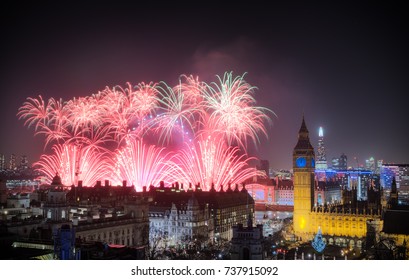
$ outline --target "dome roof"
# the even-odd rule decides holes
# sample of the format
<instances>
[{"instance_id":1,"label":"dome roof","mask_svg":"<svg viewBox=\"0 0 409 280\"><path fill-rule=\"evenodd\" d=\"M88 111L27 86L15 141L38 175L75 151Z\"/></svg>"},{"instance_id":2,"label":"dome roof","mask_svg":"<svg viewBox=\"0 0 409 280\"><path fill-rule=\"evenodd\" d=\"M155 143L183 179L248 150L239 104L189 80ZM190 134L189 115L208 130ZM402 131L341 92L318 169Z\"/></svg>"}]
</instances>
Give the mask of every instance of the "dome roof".
<instances>
[{"instance_id":1,"label":"dome roof","mask_svg":"<svg viewBox=\"0 0 409 280\"><path fill-rule=\"evenodd\" d=\"M53 179L51 185L62 185L62 181L60 176L58 174L57 172Z\"/></svg>"}]
</instances>

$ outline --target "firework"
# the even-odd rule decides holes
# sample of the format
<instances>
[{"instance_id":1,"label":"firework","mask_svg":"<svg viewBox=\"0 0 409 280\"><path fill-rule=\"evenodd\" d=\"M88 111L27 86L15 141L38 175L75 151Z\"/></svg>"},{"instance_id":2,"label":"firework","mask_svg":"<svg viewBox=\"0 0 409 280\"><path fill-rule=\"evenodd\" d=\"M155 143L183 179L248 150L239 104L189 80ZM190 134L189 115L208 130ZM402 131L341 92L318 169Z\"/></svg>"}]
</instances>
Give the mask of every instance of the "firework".
<instances>
[{"instance_id":1,"label":"firework","mask_svg":"<svg viewBox=\"0 0 409 280\"><path fill-rule=\"evenodd\" d=\"M111 181L118 185L124 180L125 180L136 188L137 191L141 191L143 186L158 185L160 181L163 181L169 183L172 176L172 168L169 161L169 154L165 152L165 148L156 147L155 145L145 145L142 140L128 142L123 148L117 150L113 159L114 171L114 176L111 177Z\"/></svg>"},{"instance_id":2,"label":"firework","mask_svg":"<svg viewBox=\"0 0 409 280\"><path fill-rule=\"evenodd\" d=\"M249 161L254 158L249 158L244 154L240 154L238 147L228 147L219 137L214 137L210 136L196 141L194 146L187 144L186 147L174 156L175 169L180 182L186 184L191 183L200 185L202 189L209 190L211 185L215 185L216 191L230 184L242 183L252 177L261 175L261 173L254 168L248 166Z\"/></svg>"},{"instance_id":3,"label":"firework","mask_svg":"<svg viewBox=\"0 0 409 280\"><path fill-rule=\"evenodd\" d=\"M271 121L266 113L271 111L265 108L255 106L256 102L253 96L255 87L244 81L244 76L240 76L233 78L232 73L225 73L223 79L217 76L219 83L214 82L207 86L207 90L204 93L204 105L206 110L210 115L208 119L207 127L208 131L212 131L216 133L220 133L224 135L229 145L236 143L244 149L247 147L247 138L249 137L256 145L259 141L258 133L268 136L264 123Z\"/></svg>"},{"instance_id":4,"label":"firework","mask_svg":"<svg viewBox=\"0 0 409 280\"><path fill-rule=\"evenodd\" d=\"M156 132L159 132L159 139L162 143L166 142L168 145L171 140L174 132L182 138L183 142L187 134L192 133L193 134L202 113L200 104L193 103L194 100L197 100L198 90L193 86L195 85L181 83L173 88L162 82L158 87L159 93L158 98L159 109L161 113L152 121L152 126L154 126Z\"/></svg>"},{"instance_id":5,"label":"firework","mask_svg":"<svg viewBox=\"0 0 409 280\"><path fill-rule=\"evenodd\" d=\"M208 189L213 182L219 190L221 185L240 183L259 173L249 166L251 158L247 158L246 151L249 139L256 145L259 141L259 135L267 135L265 124L271 121L269 116L272 111L266 108L256 106L253 87L244 80L244 76L233 77L232 73L226 73L222 78L217 75L217 81L209 84L200 81L198 77L182 75L177 85L172 87L163 82L157 83L140 83L133 87L129 82L124 88L117 86L105 89L89 96L79 97L66 101L51 98L46 101L41 96L27 99L17 113L18 117L25 120L24 125L34 128L35 134L45 136L45 151L49 145L53 145L50 155L43 154L35 166L46 175L49 180L58 172L62 178L64 184L71 185L81 179L85 185L93 186L96 181L107 179L120 184L124 179L139 190L144 186L156 185L161 181L171 183L176 181L195 184L200 183L203 189ZM180 149L180 140L183 144Z\"/></svg>"},{"instance_id":6,"label":"firework","mask_svg":"<svg viewBox=\"0 0 409 280\"><path fill-rule=\"evenodd\" d=\"M81 180L85 186L94 186L96 182L106 179L111 173L111 167L108 163L106 154L91 147L82 147L71 144L66 144L60 145L58 144L53 146L53 155L42 155L39 161L33 164L35 167L45 175L50 183L56 172L60 176L63 184L67 186L77 185L79 180Z\"/></svg>"},{"instance_id":7,"label":"firework","mask_svg":"<svg viewBox=\"0 0 409 280\"><path fill-rule=\"evenodd\" d=\"M43 127L47 125L49 117L49 106L44 101L41 95L39 95L38 99L32 98L30 97L26 99L29 101L24 102L22 107L19 108L19 112L17 114L19 117L19 119L26 119L24 125L30 127L34 125L34 129L37 131L42 129Z\"/></svg>"}]
</instances>

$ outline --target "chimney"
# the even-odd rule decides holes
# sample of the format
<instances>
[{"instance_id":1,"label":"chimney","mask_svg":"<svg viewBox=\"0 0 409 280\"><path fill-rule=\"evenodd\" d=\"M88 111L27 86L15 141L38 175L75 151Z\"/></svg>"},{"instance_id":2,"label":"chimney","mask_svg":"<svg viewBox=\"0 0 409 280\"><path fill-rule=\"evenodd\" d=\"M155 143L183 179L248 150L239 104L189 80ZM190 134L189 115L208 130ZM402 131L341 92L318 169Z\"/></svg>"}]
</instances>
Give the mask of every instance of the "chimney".
<instances>
[{"instance_id":1,"label":"chimney","mask_svg":"<svg viewBox=\"0 0 409 280\"><path fill-rule=\"evenodd\" d=\"M102 186L101 181L97 181L96 183L96 187L101 187Z\"/></svg>"},{"instance_id":2,"label":"chimney","mask_svg":"<svg viewBox=\"0 0 409 280\"><path fill-rule=\"evenodd\" d=\"M109 185L109 180L105 180L105 187L108 187Z\"/></svg>"},{"instance_id":3,"label":"chimney","mask_svg":"<svg viewBox=\"0 0 409 280\"><path fill-rule=\"evenodd\" d=\"M82 186L83 182L84 181L80 180L78 182L78 187L82 187L83 185Z\"/></svg>"},{"instance_id":4,"label":"chimney","mask_svg":"<svg viewBox=\"0 0 409 280\"><path fill-rule=\"evenodd\" d=\"M127 181L125 180L123 180L122 185L122 187L126 187L127 185Z\"/></svg>"}]
</instances>

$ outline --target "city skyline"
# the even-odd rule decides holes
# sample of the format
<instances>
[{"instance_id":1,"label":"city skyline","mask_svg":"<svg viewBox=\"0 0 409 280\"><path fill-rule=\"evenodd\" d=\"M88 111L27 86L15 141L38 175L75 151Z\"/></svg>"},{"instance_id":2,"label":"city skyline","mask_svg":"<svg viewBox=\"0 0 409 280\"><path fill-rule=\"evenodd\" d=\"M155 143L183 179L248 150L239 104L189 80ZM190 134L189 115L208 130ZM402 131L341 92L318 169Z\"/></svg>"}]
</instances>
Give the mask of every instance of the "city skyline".
<instances>
[{"instance_id":1,"label":"city skyline","mask_svg":"<svg viewBox=\"0 0 409 280\"><path fill-rule=\"evenodd\" d=\"M290 168L292 151L303 114L310 132L311 143L317 150L319 126L323 127L328 162L344 153L348 156L348 165L353 165L355 156L361 165L372 156L385 162L407 163L409 154L405 136L405 104L403 100L406 88L404 64L407 60L407 42L403 10L392 5L358 4L331 4L319 5L273 4L271 10L262 5L249 7L217 7L210 4L198 10L184 6L158 3L141 5L121 4L113 5L105 3L85 4L81 8L70 2L61 7L43 4L33 4L20 12L15 6L5 10L1 26L7 44L2 46L2 89L0 128L3 132L0 148L0 153L6 154L27 155L31 163L38 160L43 151L43 137L33 137L33 130L28 130L15 114L27 97L62 98L68 100L74 97L86 96L116 85L125 86L126 82L166 82L174 85L181 74L198 75L201 80L213 81L215 76L231 70L236 76L246 73L245 80L258 88L255 94L257 105L269 108L277 115L268 131L268 139L262 136L258 148L249 148L249 155L268 160L273 168Z\"/></svg>"}]
</instances>

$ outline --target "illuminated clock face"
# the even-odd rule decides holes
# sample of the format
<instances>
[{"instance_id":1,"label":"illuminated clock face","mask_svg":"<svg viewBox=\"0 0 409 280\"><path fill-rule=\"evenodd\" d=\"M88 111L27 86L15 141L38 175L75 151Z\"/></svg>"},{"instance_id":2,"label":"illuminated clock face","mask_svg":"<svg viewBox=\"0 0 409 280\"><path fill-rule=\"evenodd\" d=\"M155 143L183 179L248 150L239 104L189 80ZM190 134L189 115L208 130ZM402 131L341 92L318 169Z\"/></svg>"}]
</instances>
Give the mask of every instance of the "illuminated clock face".
<instances>
[{"instance_id":1,"label":"illuminated clock face","mask_svg":"<svg viewBox=\"0 0 409 280\"><path fill-rule=\"evenodd\" d=\"M306 166L306 159L303 157L299 157L298 159L297 157L296 163L297 167L300 167L301 168Z\"/></svg>"},{"instance_id":2,"label":"illuminated clock face","mask_svg":"<svg viewBox=\"0 0 409 280\"><path fill-rule=\"evenodd\" d=\"M314 167L315 167L315 161L313 157L311 160L311 166Z\"/></svg>"}]
</instances>

